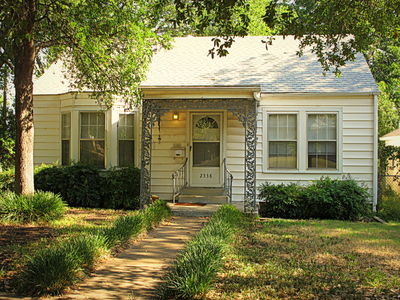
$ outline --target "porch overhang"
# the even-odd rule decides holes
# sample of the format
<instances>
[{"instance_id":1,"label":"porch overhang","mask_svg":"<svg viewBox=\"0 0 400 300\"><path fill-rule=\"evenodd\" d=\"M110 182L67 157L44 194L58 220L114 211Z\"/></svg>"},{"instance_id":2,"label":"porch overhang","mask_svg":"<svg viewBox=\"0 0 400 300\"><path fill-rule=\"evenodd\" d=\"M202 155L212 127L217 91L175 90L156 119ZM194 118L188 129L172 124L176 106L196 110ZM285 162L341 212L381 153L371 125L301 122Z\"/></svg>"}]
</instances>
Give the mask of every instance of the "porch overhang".
<instances>
[{"instance_id":1,"label":"porch overhang","mask_svg":"<svg viewBox=\"0 0 400 300\"><path fill-rule=\"evenodd\" d=\"M149 204L150 200L152 147L152 129L156 122L160 127L160 120L162 115L169 111L178 109L199 110L216 109L229 111L239 120L245 129L244 142L245 157L244 158L244 175L245 179L244 186L244 212L257 213L256 198L256 155L257 133L257 110L258 102L253 95L254 90L251 90L251 97L241 98L183 98L179 99L173 98L145 98L142 102L142 132L141 143L142 147L141 152L141 186L140 203L142 208Z\"/></svg>"}]
</instances>

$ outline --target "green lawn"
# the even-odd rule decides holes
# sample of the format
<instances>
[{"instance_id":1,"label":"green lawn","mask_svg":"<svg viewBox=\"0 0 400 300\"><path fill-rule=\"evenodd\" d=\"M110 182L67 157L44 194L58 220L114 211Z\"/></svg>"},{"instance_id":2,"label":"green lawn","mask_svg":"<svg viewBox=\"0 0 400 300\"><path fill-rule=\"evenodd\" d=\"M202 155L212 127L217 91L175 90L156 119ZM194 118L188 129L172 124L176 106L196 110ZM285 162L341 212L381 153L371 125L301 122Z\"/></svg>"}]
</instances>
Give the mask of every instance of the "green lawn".
<instances>
[{"instance_id":1,"label":"green lawn","mask_svg":"<svg viewBox=\"0 0 400 300\"><path fill-rule=\"evenodd\" d=\"M400 297L400 223L393 223L388 225L375 223L361 223L338 221L308 221L273 219L269 219L263 222L251 222L237 239L236 243L227 259L224 270L220 273L217 282L216 288L207 294L207 299L272 299L276 298L305 299L356 299L369 297L375 299Z\"/></svg>"}]
</instances>

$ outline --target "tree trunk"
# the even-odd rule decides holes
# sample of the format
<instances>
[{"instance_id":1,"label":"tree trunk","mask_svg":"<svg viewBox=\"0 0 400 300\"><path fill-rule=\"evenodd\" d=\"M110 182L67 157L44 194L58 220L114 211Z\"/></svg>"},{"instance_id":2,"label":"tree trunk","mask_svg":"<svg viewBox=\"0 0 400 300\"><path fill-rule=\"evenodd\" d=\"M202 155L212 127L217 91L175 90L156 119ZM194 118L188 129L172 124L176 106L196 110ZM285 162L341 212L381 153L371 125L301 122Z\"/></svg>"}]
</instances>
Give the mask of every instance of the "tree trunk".
<instances>
[{"instance_id":1,"label":"tree trunk","mask_svg":"<svg viewBox=\"0 0 400 300\"><path fill-rule=\"evenodd\" d=\"M24 38L21 42L15 45L14 80L15 89L16 131L16 139L15 143L16 151L15 174L15 189L17 193L24 194L30 194L34 193L33 145L34 132L33 123L33 73L35 64L36 50L33 38L33 32L36 10L36 4L35 0L27 0L21 4L21 17L27 23L22 23L21 34Z\"/></svg>"},{"instance_id":2,"label":"tree trunk","mask_svg":"<svg viewBox=\"0 0 400 300\"><path fill-rule=\"evenodd\" d=\"M8 73L6 69L4 70L3 87L3 103L2 112L3 124L3 128L6 129L7 127L7 102L8 84Z\"/></svg>"}]
</instances>

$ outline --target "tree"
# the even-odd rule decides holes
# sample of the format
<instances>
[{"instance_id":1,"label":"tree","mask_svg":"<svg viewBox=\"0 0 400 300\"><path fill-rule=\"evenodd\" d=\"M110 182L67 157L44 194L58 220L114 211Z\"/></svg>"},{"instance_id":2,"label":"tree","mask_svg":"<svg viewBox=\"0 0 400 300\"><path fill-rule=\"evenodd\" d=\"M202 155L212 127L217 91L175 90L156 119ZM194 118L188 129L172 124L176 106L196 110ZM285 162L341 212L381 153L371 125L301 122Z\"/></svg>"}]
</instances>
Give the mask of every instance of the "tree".
<instances>
[{"instance_id":1,"label":"tree","mask_svg":"<svg viewBox=\"0 0 400 300\"><path fill-rule=\"evenodd\" d=\"M109 104L113 94L121 95L128 100L139 94L139 84L143 78L155 47L168 45L168 31L160 33L163 23L163 8L160 1L74 0L1 0L0 21L0 67L8 66L14 75L16 124L16 191L25 194L33 193L33 107L32 98L33 86L32 79L34 72L40 72L51 63L62 56L75 87L94 90L93 96Z\"/></svg>"},{"instance_id":2,"label":"tree","mask_svg":"<svg viewBox=\"0 0 400 300\"><path fill-rule=\"evenodd\" d=\"M120 95L130 101L140 94L139 85L144 77L153 52L158 46L168 47L169 36L186 32L201 34L211 32L224 38L214 39L210 54L225 55L234 42L234 36L246 36L252 28L260 34L260 22L253 23L249 14L252 2L256 3L256 12L260 11L262 3L250 0L205 0L199 1L173 0L0 0L0 67L8 65L14 76L16 116L16 191L24 194L33 193L33 136L32 79L34 72L40 72L61 56L76 88L94 91L92 96L110 105L113 95ZM328 70L332 65L336 71L349 60L354 59L356 53L365 50L384 37L398 37L400 0L296 0L265 1L265 14L263 19L266 24L265 30L287 34L295 34L300 40L299 55L305 47L310 46L317 55L324 69Z\"/></svg>"}]
</instances>

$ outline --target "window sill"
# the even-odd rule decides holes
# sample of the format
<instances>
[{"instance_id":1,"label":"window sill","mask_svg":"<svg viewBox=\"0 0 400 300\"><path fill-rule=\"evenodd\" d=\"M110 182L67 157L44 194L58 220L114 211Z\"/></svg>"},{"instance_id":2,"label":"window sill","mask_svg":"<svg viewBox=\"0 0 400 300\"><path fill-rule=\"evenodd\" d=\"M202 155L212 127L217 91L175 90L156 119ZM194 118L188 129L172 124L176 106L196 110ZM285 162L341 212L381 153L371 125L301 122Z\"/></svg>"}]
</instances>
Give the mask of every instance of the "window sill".
<instances>
[{"instance_id":1,"label":"window sill","mask_svg":"<svg viewBox=\"0 0 400 300\"><path fill-rule=\"evenodd\" d=\"M274 174L278 173L293 174L340 174L344 173L340 170L334 169L336 170L330 169L324 169L308 170L304 170L284 169L268 169L261 172L264 174Z\"/></svg>"}]
</instances>

